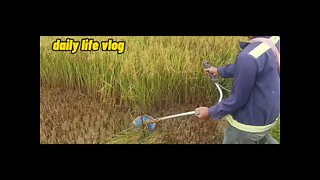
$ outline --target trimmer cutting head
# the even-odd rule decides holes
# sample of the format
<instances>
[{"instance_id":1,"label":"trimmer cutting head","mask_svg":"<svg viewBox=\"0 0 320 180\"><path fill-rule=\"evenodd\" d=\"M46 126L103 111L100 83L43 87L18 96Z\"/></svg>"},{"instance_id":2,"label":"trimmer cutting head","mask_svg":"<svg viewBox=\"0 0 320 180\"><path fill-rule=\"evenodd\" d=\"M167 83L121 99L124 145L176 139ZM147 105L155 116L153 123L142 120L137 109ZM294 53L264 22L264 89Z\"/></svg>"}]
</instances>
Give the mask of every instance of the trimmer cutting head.
<instances>
[{"instance_id":1,"label":"trimmer cutting head","mask_svg":"<svg viewBox=\"0 0 320 180\"><path fill-rule=\"evenodd\" d=\"M145 123L149 120L154 120L154 118L150 116L146 115L144 115L137 117L133 122L133 127L132 127L133 129L140 128L146 128L148 130L153 130L155 128L156 124L157 123L153 123L143 124Z\"/></svg>"}]
</instances>

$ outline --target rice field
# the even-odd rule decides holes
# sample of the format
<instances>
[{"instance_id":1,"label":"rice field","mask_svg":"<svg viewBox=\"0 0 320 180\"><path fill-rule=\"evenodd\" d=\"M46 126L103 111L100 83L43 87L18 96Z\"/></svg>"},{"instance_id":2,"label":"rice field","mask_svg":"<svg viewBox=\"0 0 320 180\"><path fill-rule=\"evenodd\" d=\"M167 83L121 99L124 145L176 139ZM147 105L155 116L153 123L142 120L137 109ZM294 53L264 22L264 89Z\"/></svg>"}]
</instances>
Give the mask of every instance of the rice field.
<instances>
[{"instance_id":1,"label":"rice field","mask_svg":"<svg viewBox=\"0 0 320 180\"><path fill-rule=\"evenodd\" d=\"M95 144L108 142L111 137L120 137L121 132L132 125L132 121L135 117L145 114L159 117L193 110L200 105L211 106L218 101L218 92L202 69L202 62L208 60L214 67L233 63L239 50L238 41L247 39L245 37L229 36L102 36L93 37L87 36L50 37L41 36L40 41L40 143L62 143L83 144L91 143ZM142 141L146 143L218 143L222 141L224 121L200 121L196 118L191 116L169 120L158 124L151 140ZM69 38L79 41L84 38L91 38L97 41L107 41L111 38L115 41L125 41L125 47L124 52L120 54L114 51L77 51L76 53L52 51L52 43L58 38L62 40ZM229 89L232 84L232 79L221 79L220 83ZM140 143L139 139L131 142L121 141L125 143Z\"/></svg>"}]
</instances>

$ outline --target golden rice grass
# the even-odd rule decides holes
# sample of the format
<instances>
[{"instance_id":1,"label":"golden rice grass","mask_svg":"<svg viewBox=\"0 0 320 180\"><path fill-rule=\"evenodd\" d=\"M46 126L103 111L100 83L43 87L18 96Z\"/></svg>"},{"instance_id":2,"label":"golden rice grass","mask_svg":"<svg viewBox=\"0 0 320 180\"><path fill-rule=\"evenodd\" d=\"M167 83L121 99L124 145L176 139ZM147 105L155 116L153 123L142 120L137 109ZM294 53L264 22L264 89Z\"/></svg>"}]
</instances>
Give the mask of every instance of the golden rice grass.
<instances>
[{"instance_id":1,"label":"golden rice grass","mask_svg":"<svg viewBox=\"0 0 320 180\"><path fill-rule=\"evenodd\" d=\"M41 143L98 143L103 139L108 138L107 143L163 143L164 139L171 140L157 130L149 134L133 131L122 133L108 137L128 125L127 116L131 118L143 113L157 114L172 107L183 106L189 110L199 105L206 106L212 105L218 101L219 93L210 80L203 71L202 66L203 61L208 60L212 66L219 66L233 63L239 50L238 41L246 40L246 37L232 36L123 36L107 36L87 37L75 36L52 37L40 36L40 86L72 90L72 92L78 92L84 95L71 100L68 104L62 103L68 95L64 91L61 96L49 95L47 100L41 93L40 110L43 115L40 119L41 136ZM125 53L121 54L114 52L97 51L93 52L86 51L74 53L52 51L52 43L58 38L64 39L71 38L78 41L84 38L93 38L97 41L102 41L111 38L116 41L126 41ZM196 125L187 130L180 131L186 140L174 140L174 142L189 142L197 136L192 133L200 131ZM89 96L94 97L107 106L106 108L95 104L83 106L83 101ZM221 79L220 83L229 89L233 79ZM173 131L168 130L173 127L168 126L168 129L163 129L164 132L171 132L172 140L177 138ZM116 112L115 117L107 115ZM85 119L76 117L86 117ZM67 125L62 123L66 121Z\"/></svg>"},{"instance_id":2,"label":"golden rice grass","mask_svg":"<svg viewBox=\"0 0 320 180\"><path fill-rule=\"evenodd\" d=\"M175 106L177 104L198 104L204 102L215 103L218 97L216 89L212 88L212 84L202 71L202 62L208 60L212 66L217 66L224 65L233 62L239 49L237 41L243 40L243 37L231 36L164 36L157 37L153 36L123 36L71 37L63 36L65 37L40 37L40 82L53 86L66 87L74 89L78 89L88 94L91 94L100 98L105 102L109 102L114 105L124 106L129 106L135 109L147 111L155 107L163 108ZM52 51L52 43L58 38L64 40L67 38L73 38L78 41L84 38L93 38L98 41L106 40L109 38L119 41L126 41L126 51L122 54L118 54L114 52L97 51L93 52L78 52L74 54L66 52L60 52ZM231 80L221 80L222 85L229 87Z\"/></svg>"},{"instance_id":3,"label":"golden rice grass","mask_svg":"<svg viewBox=\"0 0 320 180\"><path fill-rule=\"evenodd\" d=\"M163 141L164 137L169 134L168 133L157 131L158 130L151 131L145 130L140 128L138 129L130 129L122 132L118 134L113 135L102 142L102 144L164 144L167 143Z\"/></svg>"}]
</instances>

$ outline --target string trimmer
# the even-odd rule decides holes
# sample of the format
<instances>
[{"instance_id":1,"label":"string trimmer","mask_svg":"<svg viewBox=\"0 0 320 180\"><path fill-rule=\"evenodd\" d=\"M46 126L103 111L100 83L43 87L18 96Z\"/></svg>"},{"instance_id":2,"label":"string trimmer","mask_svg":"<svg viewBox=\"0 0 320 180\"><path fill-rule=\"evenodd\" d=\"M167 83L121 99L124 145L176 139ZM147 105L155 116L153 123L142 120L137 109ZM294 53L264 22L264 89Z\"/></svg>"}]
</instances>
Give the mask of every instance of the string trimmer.
<instances>
[{"instance_id":1,"label":"string trimmer","mask_svg":"<svg viewBox=\"0 0 320 180\"><path fill-rule=\"evenodd\" d=\"M190 111L191 112L186 112L168 116L163 117L159 118L154 118L151 116L147 115L143 115L136 118L133 122L133 128L143 127L145 129L149 130L153 130L158 122L165 120L171 119L173 118L186 116L193 115L199 115L200 112ZM219 98L219 102L222 100L223 96L223 95L222 91L220 87L222 85L218 84L218 77L213 76L212 74L208 73L209 78L211 79L216 86L218 88L220 97ZM203 67L206 69L211 67L212 66L206 61L203 63Z\"/></svg>"}]
</instances>

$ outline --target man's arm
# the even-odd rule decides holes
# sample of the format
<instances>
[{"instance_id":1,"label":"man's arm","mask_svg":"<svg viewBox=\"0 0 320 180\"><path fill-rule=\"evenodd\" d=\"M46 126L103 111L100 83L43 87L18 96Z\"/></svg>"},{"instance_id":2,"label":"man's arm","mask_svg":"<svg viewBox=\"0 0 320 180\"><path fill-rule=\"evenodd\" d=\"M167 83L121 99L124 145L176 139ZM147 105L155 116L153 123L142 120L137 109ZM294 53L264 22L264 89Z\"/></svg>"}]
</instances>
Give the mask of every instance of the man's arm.
<instances>
[{"instance_id":1,"label":"man's arm","mask_svg":"<svg viewBox=\"0 0 320 180\"><path fill-rule=\"evenodd\" d=\"M251 56L246 54L239 56L235 64L226 66L225 68L220 70L223 73L219 75L227 77L234 75L234 82L231 94L228 98L223 100L216 105L209 108L208 112L212 119L220 119L226 115L234 112L239 109L246 104L250 96L252 89L254 85L257 71L257 67L256 60Z\"/></svg>"},{"instance_id":2,"label":"man's arm","mask_svg":"<svg viewBox=\"0 0 320 180\"><path fill-rule=\"evenodd\" d=\"M218 74L219 75L224 78L230 78L234 77L235 64L234 66L234 64L230 64L228 65L227 65L223 67L219 67L217 68Z\"/></svg>"}]
</instances>

